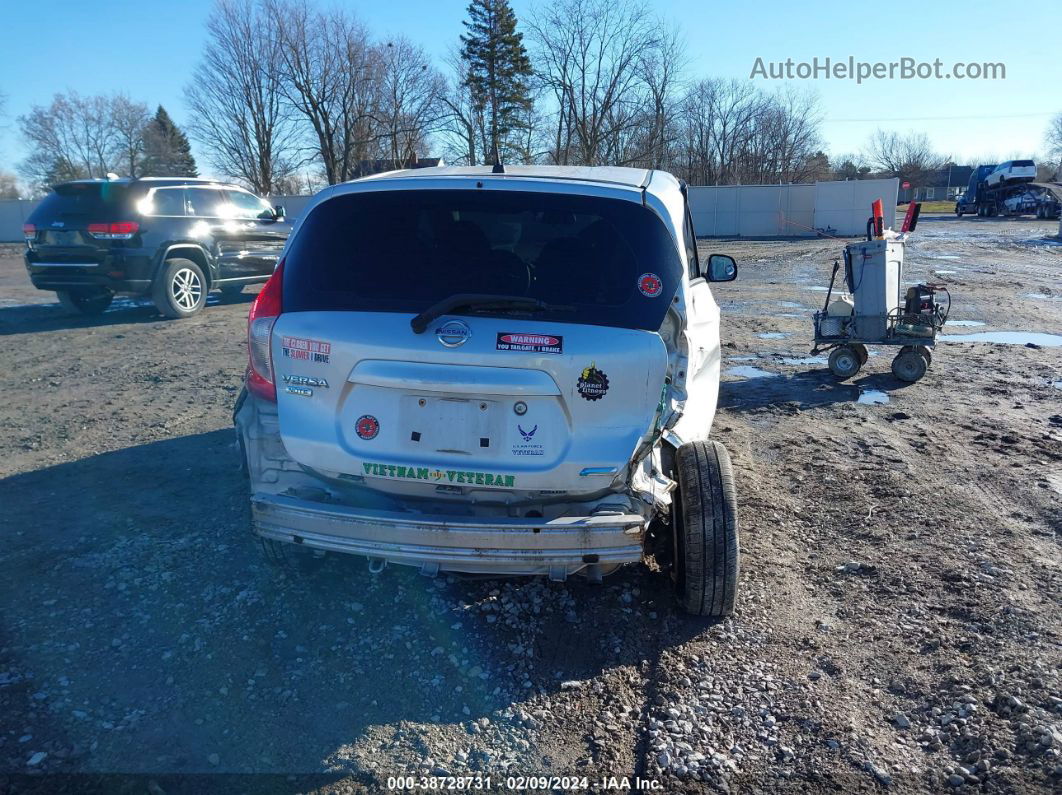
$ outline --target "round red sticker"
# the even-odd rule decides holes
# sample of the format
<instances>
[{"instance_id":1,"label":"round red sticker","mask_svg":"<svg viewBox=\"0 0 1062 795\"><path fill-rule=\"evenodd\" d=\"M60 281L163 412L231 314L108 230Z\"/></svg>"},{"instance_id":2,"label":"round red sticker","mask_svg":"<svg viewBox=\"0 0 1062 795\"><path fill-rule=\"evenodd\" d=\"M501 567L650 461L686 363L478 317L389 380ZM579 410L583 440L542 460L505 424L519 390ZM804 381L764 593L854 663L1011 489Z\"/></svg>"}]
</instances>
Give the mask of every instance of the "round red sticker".
<instances>
[{"instance_id":1,"label":"round red sticker","mask_svg":"<svg viewBox=\"0 0 1062 795\"><path fill-rule=\"evenodd\" d=\"M658 297L661 293L663 289L662 280L654 273L644 273L639 277L638 284L638 289L644 296L652 298Z\"/></svg>"},{"instance_id":2,"label":"round red sticker","mask_svg":"<svg viewBox=\"0 0 1062 795\"><path fill-rule=\"evenodd\" d=\"M377 436L380 428L378 420L373 415L363 415L357 420L355 428L357 435L364 440L371 440Z\"/></svg>"}]
</instances>

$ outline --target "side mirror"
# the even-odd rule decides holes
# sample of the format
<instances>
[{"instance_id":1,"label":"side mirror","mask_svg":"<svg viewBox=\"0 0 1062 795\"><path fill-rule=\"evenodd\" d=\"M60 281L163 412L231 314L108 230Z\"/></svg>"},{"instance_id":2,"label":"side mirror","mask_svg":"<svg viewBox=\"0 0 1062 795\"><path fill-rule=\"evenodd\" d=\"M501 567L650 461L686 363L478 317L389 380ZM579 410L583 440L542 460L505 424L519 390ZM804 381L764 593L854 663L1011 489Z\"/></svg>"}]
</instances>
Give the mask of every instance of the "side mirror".
<instances>
[{"instance_id":1,"label":"side mirror","mask_svg":"<svg viewBox=\"0 0 1062 795\"><path fill-rule=\"evenodd\" d=\"M709 256L705 275L708 281L713 282L725 282L734 280L737 275L737 264L733 257L727 255L713 254Z\"/></svg>"},{"instance_id":2,"label":"side mirror","mask_svg":"<svg viewBox=\"0 0 1062 795\"><path fill-rule=\"evenodd\" d=\"M275 205L274 208L275 217L278 221L284 219L286 214L285 209L283 205Z\"/></svg>"}]
</instances>

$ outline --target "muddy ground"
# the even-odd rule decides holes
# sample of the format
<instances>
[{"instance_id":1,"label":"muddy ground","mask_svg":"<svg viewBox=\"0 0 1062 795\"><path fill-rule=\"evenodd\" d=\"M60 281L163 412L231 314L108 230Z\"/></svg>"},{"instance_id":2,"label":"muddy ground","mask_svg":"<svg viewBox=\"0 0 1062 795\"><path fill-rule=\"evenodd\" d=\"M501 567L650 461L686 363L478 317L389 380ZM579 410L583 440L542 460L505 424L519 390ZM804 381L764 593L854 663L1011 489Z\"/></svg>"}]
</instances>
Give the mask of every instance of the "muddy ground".
<instances>
[{"instance_id":1,"label":"muddy ground","mask_svg":"<svg viewBox=\"0 0 1062 795\"><path fill-rule=\"evenodd\" d=\"M373 577L362 560L330 556L313 572L281 576L261 559L249 531L247 496L233 446L230 412L245 365L244 322L251 297L215 304L191 321L162 321L150 306L125 301L96 321L66 317L48 294L31 289L14 245L0 250L0 683L0 791L236 792L386 788L390 775L490 775L494 787L519 785L508 776L567 775L598 789L603 777L641 777L671 791L730 790L1047 792L1062 787L1062 565L1062 346L978 343L940 343L927 378L906 387L892 377L884 348L853 381L839 384L809 352L810 318L841 242L703 242L701 248L738 256L739 281L718 287L727 362L715 435L732 451L738 479L743 556L740 606L735 618L714 624L677 614L665 579L634 566L596 586L580 582L430 580L394 566ZM925 217L909 249L908 278L948 281L954 301L952 319L984 324L946 330L1062 333L1062 251L1053 222Z\"/></svg>"}]
</instances>

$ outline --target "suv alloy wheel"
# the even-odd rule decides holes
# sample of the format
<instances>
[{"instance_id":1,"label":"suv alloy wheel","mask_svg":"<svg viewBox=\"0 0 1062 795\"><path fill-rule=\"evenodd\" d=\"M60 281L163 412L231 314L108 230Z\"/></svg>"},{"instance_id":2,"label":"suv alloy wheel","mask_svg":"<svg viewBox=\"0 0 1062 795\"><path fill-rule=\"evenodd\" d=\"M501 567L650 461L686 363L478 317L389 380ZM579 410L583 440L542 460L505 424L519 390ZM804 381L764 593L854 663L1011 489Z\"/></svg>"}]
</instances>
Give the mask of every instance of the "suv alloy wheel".
<instances>
[{"instance_id":1,"label":"suv alloy wheel","mask_svg":"<svg viewBox=\"0 0 1062 795\"><path fill-rule=\"evenodd\" d=\"M202 309L205 304L207 289L206 278L200 266L192 260L181 258L174 258L166 261L160 271L153 287L154 302L160 313L169 318L184 318L195 314Z\"/></svg>"}]
</instances>

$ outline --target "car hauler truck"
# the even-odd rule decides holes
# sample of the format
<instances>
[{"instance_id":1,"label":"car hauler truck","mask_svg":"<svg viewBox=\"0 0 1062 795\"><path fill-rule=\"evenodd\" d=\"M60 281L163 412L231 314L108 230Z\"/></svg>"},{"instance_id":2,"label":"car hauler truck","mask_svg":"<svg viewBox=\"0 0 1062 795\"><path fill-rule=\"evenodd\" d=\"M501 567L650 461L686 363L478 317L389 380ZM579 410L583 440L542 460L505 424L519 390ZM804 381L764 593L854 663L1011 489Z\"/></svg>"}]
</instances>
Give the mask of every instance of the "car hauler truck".
<instances>
[{"instance_id":1,"label":"car hauler truck","mask_svg":"<svg viewBox=\"0 0 1062 795\"><path fill-rule=\"evenodd\" d=\"M1027 178L1018 179L1000 178L999 173L1008 163L997 165L991 164L978 166L972 173L966 192L956 200L955 212L958 217L968 214L975 214L981 217L1008 216L1035 214L1037 218L1052 218L1057 216L1062 198L1062 183L1031 181ZM1009 161L1013 163L1030 163L1033 161Z\"/></svg>"}]
</instances>

